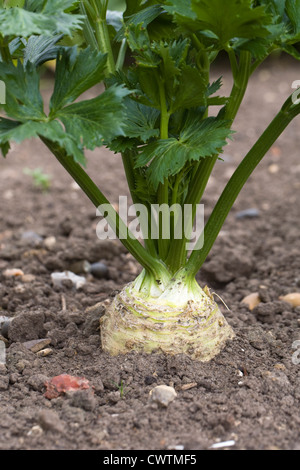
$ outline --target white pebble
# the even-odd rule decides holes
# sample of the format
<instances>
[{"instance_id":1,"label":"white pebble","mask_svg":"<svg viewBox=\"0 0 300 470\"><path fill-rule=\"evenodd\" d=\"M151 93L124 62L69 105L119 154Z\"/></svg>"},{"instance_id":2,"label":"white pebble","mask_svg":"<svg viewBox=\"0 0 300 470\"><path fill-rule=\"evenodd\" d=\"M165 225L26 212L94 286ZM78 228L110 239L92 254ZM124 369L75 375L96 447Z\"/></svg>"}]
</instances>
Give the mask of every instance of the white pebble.
<instances>
[{"instance_id":1,"label":"white pebble","mask_svg":"<svg viewBox=\"0 0 300 470\"><path fill-rule=\"evenodd\" d=\"M159 385L152 389L149 394L151 400L165 407L167 407L177 396L177 394L174 388L166 385Z\"/></svg>"},{"instance_id":2,"label":"white pebble","mask_svg":"<svg viewBox=\"0 0 300 470\"><path fill-rule=\"evenodd\" d=\"M227 447L233 446L235 445L235 441L233 440L227 440L229 441L220 442L216 443L209 447L212 449L215 449Z\"/></svg>"},{"instance_id":3,"label":"white pebble","mask_svg":"<svg viewBox=\"0 0 300 470\"><path fill-rule=\"evenodd\" d=\"M70 271L66 271L62 272L55 272L51 274L51 277L53 285L60 287L62 286L62 281L67 280L71 280L75 288L78 289L84 285L86 281L85 277L79 276L78 276Z\"/></svg>"},{"instance_id":4,"label":"white pebble","mask_svg":"<svg viewBox=\"0 0 300 470\"><path fill-rule=\"evenodd\" d=\"M10 277L24 276L24 272L20 269L6 269L3 273L5 277L9 278Z\"/></svg>"},{"instance_id":5,"label":"white pebble","mask_svg":"<svg viewBox=\"0 0 300 470\"><path fill-rule=\"evenodd\" d=\"M56 238L54 236L50 236L46 238L45 238L44 242L43 242L46 248L51 249L53 248L56 243Z\"/></svg>"}]
</instances>

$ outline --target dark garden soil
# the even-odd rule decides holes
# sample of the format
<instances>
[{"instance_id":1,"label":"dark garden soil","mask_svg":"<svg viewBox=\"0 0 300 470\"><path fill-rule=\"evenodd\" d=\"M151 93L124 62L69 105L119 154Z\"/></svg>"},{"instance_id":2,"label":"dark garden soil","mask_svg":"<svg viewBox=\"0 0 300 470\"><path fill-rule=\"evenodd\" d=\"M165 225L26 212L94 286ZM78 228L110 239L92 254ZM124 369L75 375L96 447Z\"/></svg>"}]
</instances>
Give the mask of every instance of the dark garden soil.
<instances>
[{"instance_id":1,"label":"dark garden soil","mask_svg":"<svg viewBox=\"0 0 300 470\"><path fill-rule=\"evenodd\" d=\"M160 354L142 355L133 353L123 357L110 357L100 349L99 318L117 290L135 278L140 268L118 241L97 239L96 226L100 220L90 202L40 142L32 141L14 147L7 158L0 160L0 316L13 318L2 327L2 339L6 344L6 365L0 365L0 449L108 449L208 449L218 442L233 441L226 445L231 449L300 449L300 373L294 341L300 340L300 308L278 298L289 293L300 292L300 122L299 117L290 125L259 166L243 190L198 278L201 285L209 285L227 319L234 329L237 337L210 363L198 363L182 355L170 357ZM204 200L207 216L234 169L290 93L292 82L300 78L299 66L283 57L278 63L274 58L255 73L234 127L238 131L215 169ZM88 170L111 201L117 205L119 196L128 194L120 158L104 148L88 154ZM89 380L90 388L52 398L45 398L45 382L62 373ZM174 387L178 396L165 408L149 399L149 391L162 384ZM76 289L68 279L60 287L53 285L51 274L66 270L75 271L86 278L86 284ZM22 171L28 167L32 169L39 167L52 177L50 190L44 193L33 185L33 179ZM104 263L107 268L96 275L84 273L74 262ZM27 341L47 338L46 352L32 352ZM257 292L261 303L253 310L241 302L244 296ZM20 269L25 275L9 277L3 273L9 269ZM43 84L46 97L50 93L51 80L45 78ZM229 75L224 73L224 87L230 89ZM241 210L256 209L245 214Z\"/></svg>"}]
</instances>

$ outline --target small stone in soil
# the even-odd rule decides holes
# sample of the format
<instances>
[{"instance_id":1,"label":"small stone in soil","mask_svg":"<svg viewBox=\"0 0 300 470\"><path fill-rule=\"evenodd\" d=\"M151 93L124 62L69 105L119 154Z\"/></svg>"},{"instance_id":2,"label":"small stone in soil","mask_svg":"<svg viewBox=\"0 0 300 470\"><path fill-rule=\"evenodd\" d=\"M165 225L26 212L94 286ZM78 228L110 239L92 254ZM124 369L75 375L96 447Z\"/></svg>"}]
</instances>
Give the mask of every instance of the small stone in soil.
<instances>
[{"instance_id":1,"label":"small stone in soil","mask_svg":"<svg viewBox=\"0 0 300 470\"><path fill-rule=\"evenodd\" d=\"M294 307L300 306L300 292L294 292L296 293L291 293L284 296L280 296L279 299L289 303L290 304Z\"/></svg>"},{"instance_id":2,"label":"small stone in soil","mask_svg":"<svg viewBox=\"0 0 300 470\"><path fill-rule=\"evenodd\" d=\"M40 244L43 240L43 238L35 232L33 231L25 231L27 232L23 232L21 236L22 241L31 245L36 245Z\"/></svg>"},{"instance_id":3,"label":"small stone in soil","mask_svg":"<svg viewBox=\"0 0 300 470\"><path fill-rule=\"evenodd\" d=\"M23 274L25 275L21 276L21 281L24 283L30 283L35 281L36 277L35 275L31 274Z\"/></svg>"},{"instance_id":4,"label":"small stone in soil","mask_svg":"<svg viewBox=\"0 0 300 470\"><path fill-rule=\"evenodd\" d=\"M235 215L236 219L252 218L259 217L260 213L258 209L254 208L251 208L247 209L237 212L236 217Z\"/></svg>"},{"instance_id":5,"label":"small stone in soil","mask_svg":"<svg viewBox=\"0 0 300 470\"><path fill-rule=\"evenodd\" d=\"M241 303L246 304L250 310L253 310L256 306L260 304L261 300L258 293L256 292L255 292L248 295L242 299Z\"/></svg>"},{"instance_id":6,"label":"small stone in soil","mask_svg":"<svg viewBox=\"0 0 300 470\"><path fill-rule=\"evenodd\" d=\"M74 273L77 274L85 273L89 273L91 269L91 265L88 261L84 260L81 260L71 264L69 267L69 270Z\"/></svg>"},{"instance_id":7,"label":"small stone in soil","mask_svg":"<svg viewBox=\"0 0 300 470\"><path fill-rule=\"evenodd\" d=\"M268 170L271 174L275 174L279 172L280 168L279 165L275 164L271 164L270 166L269 164Z\"/></svg>"},{"instance_id":8,"label":"small stone in soil","mask_svg":"<svg viewBox=\"0 0 300 470\"><path fill-rule=\"evenodd\" d=\"M152 389L149 394L150 396L150 400L157 403L163 407L167 407L177 396L177 394L174 388L166 385L158 385L158 386Z\"/></svg>"},{"instance_id":9,"label":"small stone in soil","mask_svg":"<svg viewBox=\"0 0 300 470\"><path fill-rule=\"evenodd\" d=\"M46 348L44 349L43 349L37 352L36 355L39 357L45 357L53 353L53 350L50 348Z\"/></svg>"},{"instance_id":10,"label":"small stone in soil","mask_svg":"<svg viewBox=\"0 0 300 470\"><path fill-rule=\"evenodd\" d=\"M104 263L100 262L96 262L96 263L91 264L90 269L91 274L95 277L99 279L108 278L109 273L108 268Z\"/></svg>"},{"instance_id":11,"label":"small stone in soil","mask_svg":"<svg viewBox=\"0 0 300 470\"><path fill-rule=\"evenodd\" d=\"M70 271L66 271L62 272L55 272L51 274L51 277L53 285L58 287L62 287L63 285L63 281L70 280L75 288L78 289L83 286L86 282L85 278L81 276L79 276Z\"/></svg>"},{"instance_id":12,"label":"small stone in soil","mask_svg":"<svg viewBox=\"0 0 300 470\"><path fill-rule=\"evenodd\" d=\"M83 377L77 377L66 374L61 374L61 375L53 377L50 381L46 381L45 384L47 390L44 396L49 399L57 398L59 396L72 391L88 389L90 388L89 381Z\"/></svg>"},{"instance_id":13,"label":"small stone in soil","mask_svg":"<svg viewBox=\"0 0 300 470\"><path fill-rule=\"evenodd\" d=\"M12 269L6 269L3 273L3 274L6 278L22 276L24 275L24 272L20 269L14 268Z\"/></svg>"},{"instance_id":14,"label":"small stone in soil","mask_svg":"<svg viewBox=\"0 0 300 470\"><path fill-rule=\"evenodd\" d=\"M56 238L54 236L51 236L47 237L44 241L44 246L48 249L50 250L55 246L56 242Z\"/></svg>"},{"instance_id":15,"label":"small stone in soil","mask_svg":"<svg viewBox=\"0 0 300 470\"><path fill-rule=\"evenodd\" d=\"M12 320L12 318L4 316L0 316L0 334L5 338L9 337L8 336L8 331L9 325Z\"/></svg>"},{"instance_id":16,"label":"small stone in soil","mask_svg":"<svg viewBox=\"0 0 300 470\"><path fill-rule=\"evenodd\" d=\"M44 338L46 339L42 339L27 341L22 344L26 347L26 348L31 350L31 351L36 353L37 352L43 349L51 343L51 339L50 339Z\"/></svg>"},{"instance_id":17,"label":"small stone in soil","mask_svg":"<svg viewBox=\"0 0 300 470\"><path fill-rule=\"evenodd\" d=\"M42 435L43 434L43 430L39 425L35 425L28 431L27 436L33 436L37 437Z\"/></svg>"},{"instance_id":18,"label":"small stone in soil","mask_svg":"<svg viewBox=\"0 0 300 470\"><path fill-rule=\"evenodd\" d=\"M195 381L194 383L190 383L184 384L181 386L181 390L185 391L197 387L198 384Z\"/></svg>"}]
</instances>

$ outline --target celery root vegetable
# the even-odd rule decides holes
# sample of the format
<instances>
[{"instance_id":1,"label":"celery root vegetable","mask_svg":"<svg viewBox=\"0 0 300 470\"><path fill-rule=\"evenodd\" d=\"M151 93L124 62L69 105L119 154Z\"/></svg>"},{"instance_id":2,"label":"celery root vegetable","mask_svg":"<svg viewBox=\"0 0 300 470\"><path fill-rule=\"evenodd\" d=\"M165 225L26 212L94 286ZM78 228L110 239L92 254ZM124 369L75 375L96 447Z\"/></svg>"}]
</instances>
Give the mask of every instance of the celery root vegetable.
<instances>
[{"instance_id":1,"label":"celery root vegetable","mask_svg":"<svg viewBox=\"0 0 300 470\"><path fill-rule=\"evenodd\" d=\"M136 281L126 287L117 295L101 320L101 335L103 348L112 354L126 353L132 350L143 352L161 351L169 354L180 353L185 353L198 360L207 361L216 355L222 348L227 340L234 337L234 333L211 296L204 292L195 281L187 282L185 277L179 272L176 277L170 280L163 291L155 295L142 292Z\"/></svg>"},{"instance_id":2,"label":"celery root vegetable","mask_svg":"<svg viewBox=\"0 0 300 470\"><path fill-rule=\"evenodd\" d=\"M110 11L108 0L44 0L40 2L33 0L0 0L0 79L6 94L0 100L4 113L0 119L0 147L4 157L9 151L11 141L20 142L29 137L39 137L95 205L109 207L103 215L123 244L141 266L141 274L115 297L101 321L102 348L113 355L132 351L162 351L169 354L184 353L197 360L206 361L217 355L234 334L207 288L201 288L194 278L207 257L230 210L242 188L263 157L292 120L300 113L299 93L296 89L280 107L277 114L236 168L210 215L194 249L190 252L188 246L198 205L202 200L209 178L228 140L233 137L234 121L244 97L251 75L272 52L279 49L299 60L300 16L298 0L205 0L125 1L123 14ZM148 234L142 243L138 240L85 170L85 149L92 150L103 145L121 156L133 203L144 211L138 210L142 232ZM218 96L223 80L211 81L211 66L221 52L227 54L232 73L233 85L229 96ZM45 62L56 60L54 88L46 114L40 90L40 73ZM165 216L160 213L156 219L151 217L155 206L171 208L167 237L164 232ZM81 95L100 83L104 85L103 92L91 99L82 99ZM187 218L180 217L186 208L190 208ZM212 112L218 106L218 113Z\"/></svg>"}]
</instances>

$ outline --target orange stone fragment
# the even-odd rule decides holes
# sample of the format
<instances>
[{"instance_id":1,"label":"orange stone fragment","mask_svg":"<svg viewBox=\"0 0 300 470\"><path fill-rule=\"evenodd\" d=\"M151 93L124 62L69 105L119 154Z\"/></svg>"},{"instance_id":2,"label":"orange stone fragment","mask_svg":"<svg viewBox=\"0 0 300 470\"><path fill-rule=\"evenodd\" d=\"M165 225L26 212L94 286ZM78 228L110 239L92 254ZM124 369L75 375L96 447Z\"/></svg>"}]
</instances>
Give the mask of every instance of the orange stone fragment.
<instances>
[{"instance_id":1,"label":"orange stone fragment","mask_svg":"<svg viewBox=\"0 0 300 470\"><path fill-rule=\"evenodd\" d=\"M77 377L66 374L62 374L52 378L50 381L45 382L46 390L44 396L49 399L57 398L67 392L70 392L78 390L88 389L90 388L89 381L83 377Z\"/></svg>"},{"instance_id":2,"label":"orange stone fragment","mask_svg":"<svg viewBox=\"0 0 300 470\"><path fill-rule=\"evenodd\" d=\"M284 296L280 296L279 299L289 303L294 307L300 306L300 292L294 292L296 293L291 293Z\"/></svg>"},{"instance_id":3,"label":"orange stone fragment","mask_svg":"<svg viewBox=\"0 0 300 470\"><path fill-rule=\"evenodd\" d=\"M241 302L248 305L249 309L252 310L260 303L261 303L261 300L257 291L246 296Z\"/></svg>"}]
</instances>

